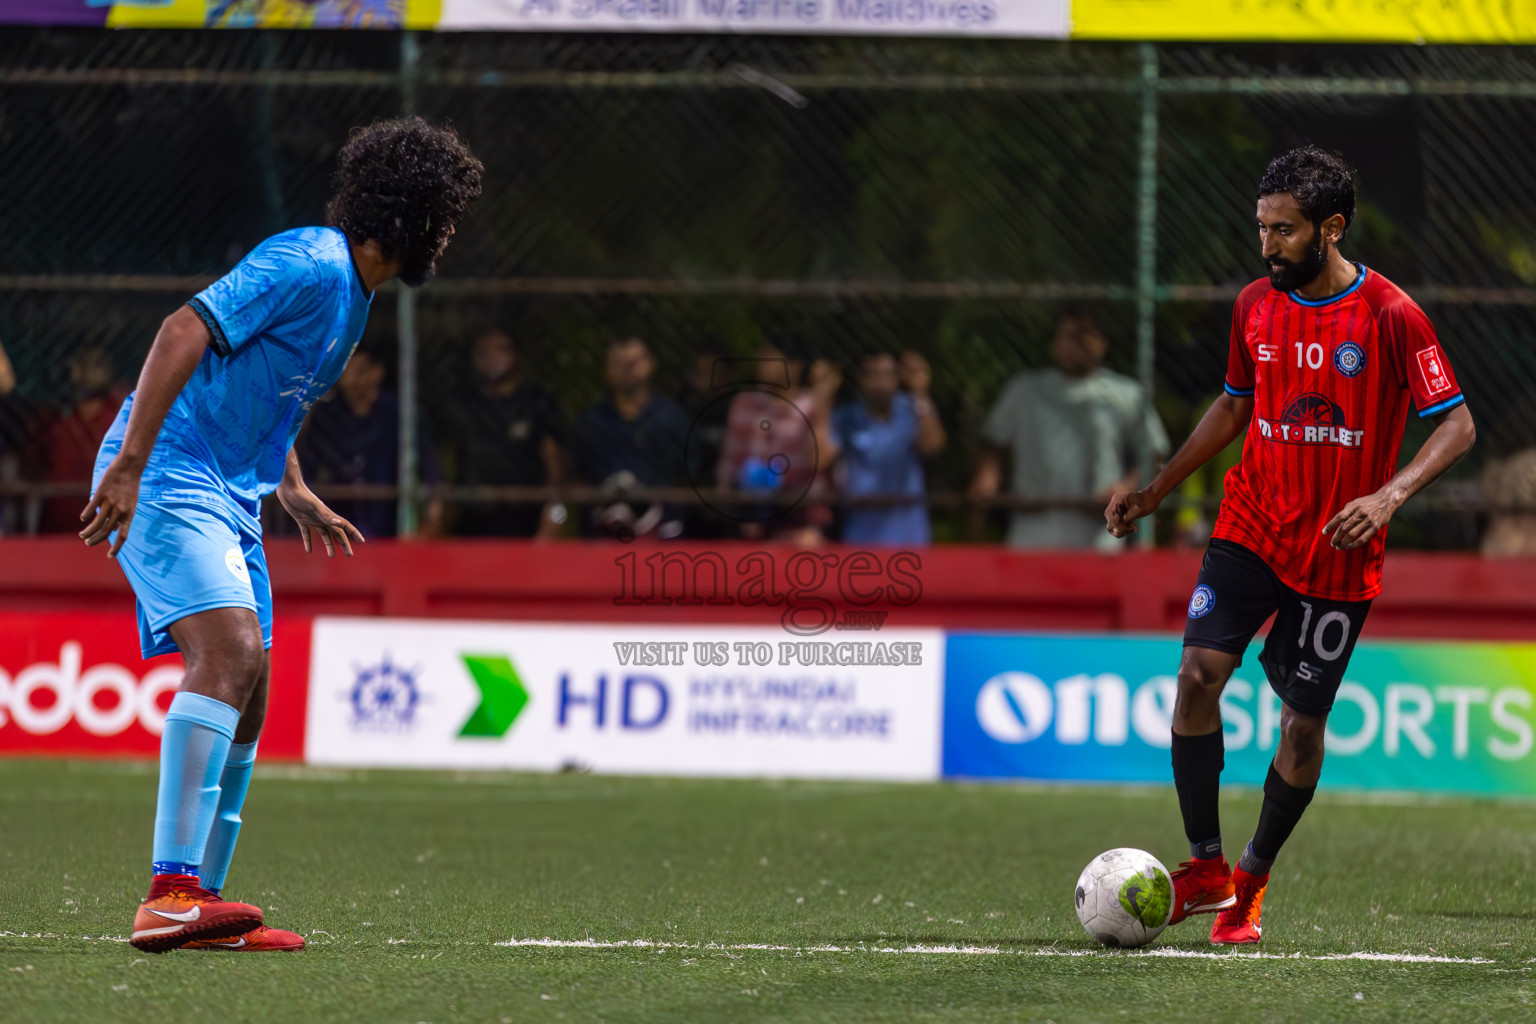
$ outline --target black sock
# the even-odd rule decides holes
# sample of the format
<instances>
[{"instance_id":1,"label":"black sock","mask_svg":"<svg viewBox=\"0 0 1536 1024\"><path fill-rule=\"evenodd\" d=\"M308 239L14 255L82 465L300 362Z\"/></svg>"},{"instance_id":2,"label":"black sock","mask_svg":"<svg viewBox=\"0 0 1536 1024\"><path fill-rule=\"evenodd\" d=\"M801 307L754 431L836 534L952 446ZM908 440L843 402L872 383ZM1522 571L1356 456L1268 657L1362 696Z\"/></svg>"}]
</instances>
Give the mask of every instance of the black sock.
<instances>
[{"instance_id":1,"label":"black sock","mask_svg":"<svg viewBox=\"0 0 1536 1024\"><path fill-rule=\"evenodd\" d=\"M1224 767L1224 738L1220 728L1208 734L1187 736L1176 733L1172 735L1172 762L1174 779L1187 838L1191 845L1192 858L1209 858L1221 855L1218 797L1220 774Z\"/></svg>"},{"instance_id":2,"label":"black sock","mask_svg":"<svg viewBox=\"0 0 1536 1024\"><path fill-rule=\"evenodd\" d=\"M1257 874L1266 874L1315 794L1316 786L1302 788L1293 786L1286 782L1272 764L1269 769L1264 786L1264 796L1259 823L1244 859L1250 863L1244 870Z\"/></svg>"}]
</instances>

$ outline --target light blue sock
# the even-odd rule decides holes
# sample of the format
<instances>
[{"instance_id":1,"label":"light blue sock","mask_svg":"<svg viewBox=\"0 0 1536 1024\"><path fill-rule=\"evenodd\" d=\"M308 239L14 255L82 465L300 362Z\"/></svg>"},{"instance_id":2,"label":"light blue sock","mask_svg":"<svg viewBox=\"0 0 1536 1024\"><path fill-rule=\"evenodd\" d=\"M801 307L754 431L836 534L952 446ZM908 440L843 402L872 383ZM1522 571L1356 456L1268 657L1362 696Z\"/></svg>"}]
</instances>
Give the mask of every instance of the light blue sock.
<instances>
[{"instance_id":1,"label":"light blue sock","mask_svg":"<svg viewBox=\"0 0 1536 1024\"><path fill-rule=\"evenodd\" d=\"M241 814L257 753L257 742L230 745L220 781L220 791L216 813L199 873L202 887L217 892L223 888L242 822Z\"/></svg>"},{"instance_id":2,"label":"light blue sock","mask_svg":"<svg viewBox=\"0 0 1536 1024\"><path fill-rule=\"evenodd\" d=\"M160 774L152 859L157 864L175 864L195 870L202 861L219 796L219 782L240 714L235 708L213 698L189 692L179 692L170 705L162 737Z\"/></svg>"}]
</instances>

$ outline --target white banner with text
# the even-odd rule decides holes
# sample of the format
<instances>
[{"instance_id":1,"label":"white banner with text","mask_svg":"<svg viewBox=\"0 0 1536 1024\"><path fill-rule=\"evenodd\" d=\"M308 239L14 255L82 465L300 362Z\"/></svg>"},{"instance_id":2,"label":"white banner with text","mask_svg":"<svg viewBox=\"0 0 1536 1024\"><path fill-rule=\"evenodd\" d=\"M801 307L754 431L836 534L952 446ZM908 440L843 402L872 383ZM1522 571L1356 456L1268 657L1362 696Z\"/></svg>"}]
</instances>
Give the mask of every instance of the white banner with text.
<instances>
[{"instance_id":1,"label":"white banner with text","mask_svg":"<svg viewBox=\"0 0 1536 1024\"><path fill-rule=\"evenodd\" d=\"M994 37L1067 38L1070 23L1068 0L445 0L437 29L453 30L726 32L749 34L801 33L895 35L970 35Z\"/></svg>"},{"instance_id":2,"label":"white banner with text","mask_svg":"<svg viewBox=\"0 0 1536 1024\"><path fill-rule=\"evenodd\" d=\"M546 770L573 768L618 773L847 779L930 780L939 776L945 638L939 630L891 629L807 639L773 628L515 624L413 620L319 618L314 625L306 746L308 763L360 767L459 767Z\"/></svg>"}]
</instances>

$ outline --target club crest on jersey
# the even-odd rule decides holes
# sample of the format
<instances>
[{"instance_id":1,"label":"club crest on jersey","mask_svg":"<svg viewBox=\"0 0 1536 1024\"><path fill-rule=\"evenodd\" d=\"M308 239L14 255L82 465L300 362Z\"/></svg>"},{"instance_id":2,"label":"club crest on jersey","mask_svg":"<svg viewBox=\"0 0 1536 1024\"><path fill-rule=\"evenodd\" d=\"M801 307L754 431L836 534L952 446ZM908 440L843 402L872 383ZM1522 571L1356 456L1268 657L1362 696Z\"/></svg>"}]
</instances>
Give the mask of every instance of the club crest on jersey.
<instances>
[{"instance_id":1,"label":"club crest on jersey","mask_svg":"<svg viewBox=\"0 0 1536 1024\"><path fill-rule=\"evenodd\" d=\"M1194 591L1189 604L1188 614L1189 618L1201 618L1210 612L1214 606L1215 596L1212 588L1205 584L1199 584Z\"/></svg>"},{"instance_id":2,"label":"club crest on jersey","mask_svg":"<svg viewBox=\"0 0 1536 1024\"><path fill-rule=\"evenodd\" d=\"M1333 359L1336 370L1348 378L1353 378L1364 370L1366 363L1366 357L1363 348L1356 343L1347 341L1338 345L1334 352Z\"/></svg>"},{"instance_id":3,"label":"club crest on jersey","mask_svg":"<svg viewBox=\"0 0 1536 1024\"><path fill-rule=\"evenodd\" d=\"M1343 409L1324 395L1309 391L1287 403L1278 421L1257 417L1260 434L1265 439L1280 443L1304 445L1328 445L1349 449L1359 449L1363 444L1364 431L1353 429L1346 424Z\"/></svg>"}]
</instances>

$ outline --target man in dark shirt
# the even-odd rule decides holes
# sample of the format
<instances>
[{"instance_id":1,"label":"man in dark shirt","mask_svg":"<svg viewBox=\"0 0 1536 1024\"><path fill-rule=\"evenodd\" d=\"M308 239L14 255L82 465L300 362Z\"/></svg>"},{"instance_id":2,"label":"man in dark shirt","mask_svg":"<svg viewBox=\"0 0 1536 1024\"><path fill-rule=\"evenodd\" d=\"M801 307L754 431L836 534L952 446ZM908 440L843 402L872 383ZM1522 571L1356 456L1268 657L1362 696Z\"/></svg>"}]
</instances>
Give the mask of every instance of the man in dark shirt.
<instances>
[{"instance_id":1,"label":"man in dark shirt","mask_svg":"<svg viewBox=\"0 0 1536 1024\"><path fill-rule=\"evenodd\" d=\"M316 404L296 446L305 477L311 484L392 485L398 480L400 423L398 395L382 386L387 368L377 351L365 345L357 349L332 390ZM392 500L329 500L332 511L353 523L369 539L395 537L397 530L397 504ZM424 437L419 445L418 469L421 481L431 486L442 482L437 460ZM425 505L421 527L429 536L439 532L442 518L442 502L434 499Z\"/></svg>"},{"instance_id":2,"label":"man in dark shirt","mask_svg":"<svg viewBox=\"0 0 1536 1024\"><path fill-rule=\"evenodd\" d=\"M443 411L443 420L456 457L457 483L469 486L540 486L563 483L564 422L552 397L529 380L514 341L506 331L494 327L481 331L474 340L471 355L476 384ZM566 514L561 505L487 503L475 502L461 505L455 533L466 536L547 536L557 534Z\"/></svg>"},{"instance_id":3,"label":"man in dark shirt","mask_svg":"<svg viewBox=\"0 0 1536 1024\"><path fill-rule=\"evenodd\" d=\"M24 477L29 460L25 457L35 450L33 412L17 390L16 374L4 349L0 344L0 483L16 483ZM0 494L0 536L21 531L25 528L25 500Z\"/></svg>"},{"instance_id":4,"label":"man in dark shirt","mask_svg":"<svg viewBox=\"0 0 1536 1024\"><path fill-rule=\"evenodd\" d=\"M616 498L631 487L679 487L685 478L685 452L690 418L676 402L650 388L656 363L645 341L634 337L611 340L606 350L605 375L609 397L583 411L575 421L575 472L585 483L614 489ZM619 501L597 510L596 519L589 519L593 532L638 535L652 533L666 539L682 533L681 509L656 503Z\"/></svg>"},{"instance_id":5,"label":"man in dark shirt","mask_svg":"<svg viewBox=\"0 0 1536 1024\"><path fill-rule=\"evenodd\" d=\"M119 381L109 353L99 345L89 345L73 353L69 361L69 392L66 407L49 418L43 436L48 469L44 480L56 484L76 484L83 494L90 482L97 450L116 417L129 389ZM78 494L69 493L49 498L44 505L41 530L46 533L79 533L80 526Z\"/></svg>"}]
</instances>

